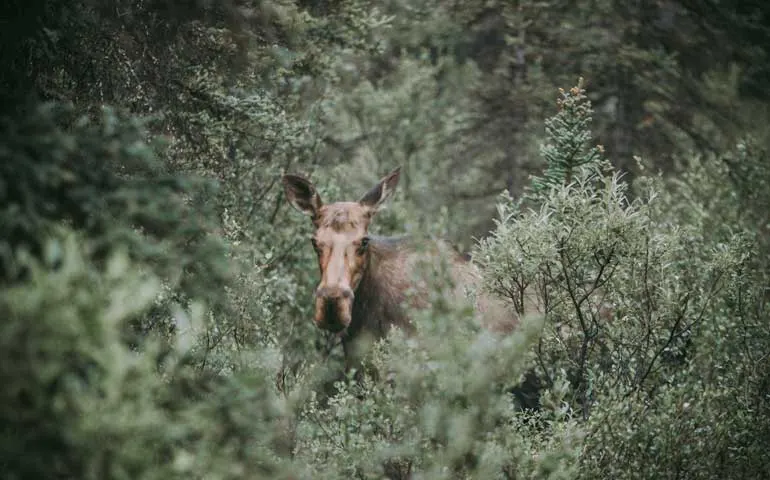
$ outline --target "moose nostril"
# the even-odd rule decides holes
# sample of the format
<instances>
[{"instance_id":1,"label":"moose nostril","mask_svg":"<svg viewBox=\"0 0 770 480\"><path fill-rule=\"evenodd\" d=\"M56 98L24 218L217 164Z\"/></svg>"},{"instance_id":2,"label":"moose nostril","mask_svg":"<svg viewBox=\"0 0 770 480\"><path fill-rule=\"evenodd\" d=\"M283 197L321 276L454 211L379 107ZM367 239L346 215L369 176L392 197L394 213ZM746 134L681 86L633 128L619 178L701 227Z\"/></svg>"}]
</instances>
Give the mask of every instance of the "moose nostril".
<instances>
[{"instance_id":1,"label":"moose nostril","mask_svg":"<svg viewBox=\"0 0 770 480\"><path fill-rule=\"evenodd\" d=\"M330 287L321 287L316 290L316 295L318 298L333 299L352 299L354 295L352 290L348 288Z\"/></svg>"}]
</instances>

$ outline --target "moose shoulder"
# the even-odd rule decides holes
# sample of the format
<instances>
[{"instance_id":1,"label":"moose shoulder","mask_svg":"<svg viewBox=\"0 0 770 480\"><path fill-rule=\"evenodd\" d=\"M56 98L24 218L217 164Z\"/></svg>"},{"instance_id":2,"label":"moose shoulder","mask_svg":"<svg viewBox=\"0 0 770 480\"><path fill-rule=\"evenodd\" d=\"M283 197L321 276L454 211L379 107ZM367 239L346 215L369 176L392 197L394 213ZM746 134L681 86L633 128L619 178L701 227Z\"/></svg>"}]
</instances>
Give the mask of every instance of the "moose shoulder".
<instances>
[{"instance_id":1,"label":"moose shoulder","mask_svg":"<svg viewBox=\"0 0 770 480\"><path fill-rule=\"evenodd\" d=\"M400 168L396 168L382 179L357 202L338 202L325 204L311 182L300 176L284 175L283 183L288 201L298 210L310 216L315 229L310 241L317 255L320 272L320 281L314 293L314 321L317 327L337 333L341 336L346 356L350 358L354 342L361 337L381 338L394 326L411 332L411 324L404 306L406 301L418 308L427 306L427 289L424 283L416 280L415 267L419 261L433 258L446 260L450 264L453 283L460 295L469 284L477 284L480 278L477 268L445 243L417 244L410 239L372 236L368 233L369 226L379 207L390 197L399 182ZM480 320L490 330L508 332L516 326L518 319L502 302L482 294L477 296L476 305Z\"/></svg>"}]
</instances>

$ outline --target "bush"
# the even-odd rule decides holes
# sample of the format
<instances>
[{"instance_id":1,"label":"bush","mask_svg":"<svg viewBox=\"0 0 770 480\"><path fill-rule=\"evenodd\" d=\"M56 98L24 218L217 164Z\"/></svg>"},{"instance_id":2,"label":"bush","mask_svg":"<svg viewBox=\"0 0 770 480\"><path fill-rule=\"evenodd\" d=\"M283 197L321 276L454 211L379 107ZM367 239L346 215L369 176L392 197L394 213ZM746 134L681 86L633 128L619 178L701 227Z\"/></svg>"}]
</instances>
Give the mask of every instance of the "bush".
<instances>
[{"instance_id":1,"label":"bush","mask_svg":"<svg viewBox=\"0 0 770 480\"><path fill-rule=\"evenodd\" d=\"M53 103L40 105L17 116L0 118L0 266L1 282L6 285L23 279L23 272L13 268L15 254L21 247L39 259L49 236L59 226L64 225L85 235L89 242L88 261L100 262L117 246L124 246L131 259L154 271L164 281L167 301L157 304L157 314L134 328L141 336L151 332L169 335L171 326L162 321L172 302L185 303L194 297L215 306L224 306L218 287L230 276L225 261L226 246L214 233L213 213L201 199L201 195L213 188L213 184L169 171L158 158L161 142L150 143L144 124L131 116L106 108L96 117L81 116L72 106Z\"/></svg>"},{"instance_id":2,"label":"bush","mask_svg":"<svg viewBox=\"0 0 770 480\"><path fill-rule=\"evenodd\" d=\"M696 202L686 194L715 184L690 184L690 192L668 193L658 178L640 178L636 200L628 200L626 187L615 174L602 173L597 147L590 147L584 121L590 114L590 105L579 86L564 94L561 112L548 123L549 143L544 149L549 162L549 175L533 182L536 188L530 198L537 207L527 210L509 200L500 205L500 219L495 234L481 243L477 256L485 267L485 287L509 300L520 310L529 291L537 294L546 321L535 351L538 375L550 386L560 372L566 372L569 385L565 398L587 432L580 456L580 478L710 478L742 472L741 477L760 478L766 471L757 455L766 430L766 422L758 422L754 408L767 402L756 388L767 380L755 370L767 341L746 343L745 338L755 335L756 308L764 303L762 288L754 287L756 254L749 232L710 229L708 210L715 206ZM699 220L692 218L691 211L703 212ZM680 202L688 208L670 208Z\"/></svg>"},{"instance_id":3,"label":"bush","mask_svg":"<svg viewBox=\"0 0 770 480\"><path fill-rule=\"evenodd\" d=\"M206 380L184 360L185 348L182 342L173 356L164 358L164 374L158 375L158 350L151 345L141 354L127 347L120 337L124 324L148 312L160 290L160 280L132 265L125 251L111 253L100 271L89 266L85 238L65 231L56 231L45 247L47 263L42 263L20 253L17 259L30 269L28 281L5 290L0 297L2 356L0 371L4 384L0 413L0 472L9 479L61 477L91 479L118 478L238 478L249 472L252 477L280 478L283 468L272 443L282 406L263 376L245 375Z\"/></svg>"}]
</instances>

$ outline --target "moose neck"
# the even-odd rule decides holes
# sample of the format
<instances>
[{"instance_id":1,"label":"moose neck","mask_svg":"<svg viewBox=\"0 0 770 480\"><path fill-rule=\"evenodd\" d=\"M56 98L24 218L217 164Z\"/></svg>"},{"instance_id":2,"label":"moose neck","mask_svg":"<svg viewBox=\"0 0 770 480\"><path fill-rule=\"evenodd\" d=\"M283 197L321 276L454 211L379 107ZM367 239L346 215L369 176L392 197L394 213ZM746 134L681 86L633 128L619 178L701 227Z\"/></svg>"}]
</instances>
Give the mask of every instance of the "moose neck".
<instances>
[{"instance_id":1,"label":"moose neck","mask_svg":"<svg viewBox=\"0 0 770 480\"><path fill-rule=\"evenodd\" d=\"M372 236L369 245L370 252L365 272L355 294L351 324L348 328L346 338L352 339L362 334L378 339L383 337L393 325L408 328L409 323L401 304L405 298L405 291L409 286L408 277L407 258L410 252L407 238L389 238Z\"/></svg>"}]
</instances>

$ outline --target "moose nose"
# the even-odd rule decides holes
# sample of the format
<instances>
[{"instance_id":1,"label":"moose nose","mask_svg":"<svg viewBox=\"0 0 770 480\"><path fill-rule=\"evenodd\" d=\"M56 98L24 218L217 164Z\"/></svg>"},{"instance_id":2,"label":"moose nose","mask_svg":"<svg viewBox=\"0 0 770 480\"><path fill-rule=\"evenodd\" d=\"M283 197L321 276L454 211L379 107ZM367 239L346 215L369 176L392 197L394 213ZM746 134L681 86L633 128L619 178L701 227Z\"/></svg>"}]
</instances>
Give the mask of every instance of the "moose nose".
<instances>
[{"instance_id":1,"label":"moose nose","mask_svg":"<svg viewBox=\"0 0 770 480\"><path fill-rule=\"evenodd\" d=\"M331 287L326 286L320 287L316 290L316 295L318 298L331 299L353 299L354 295L353 291L349 288L345 287Z\"/></svg>"}]
</instances>

